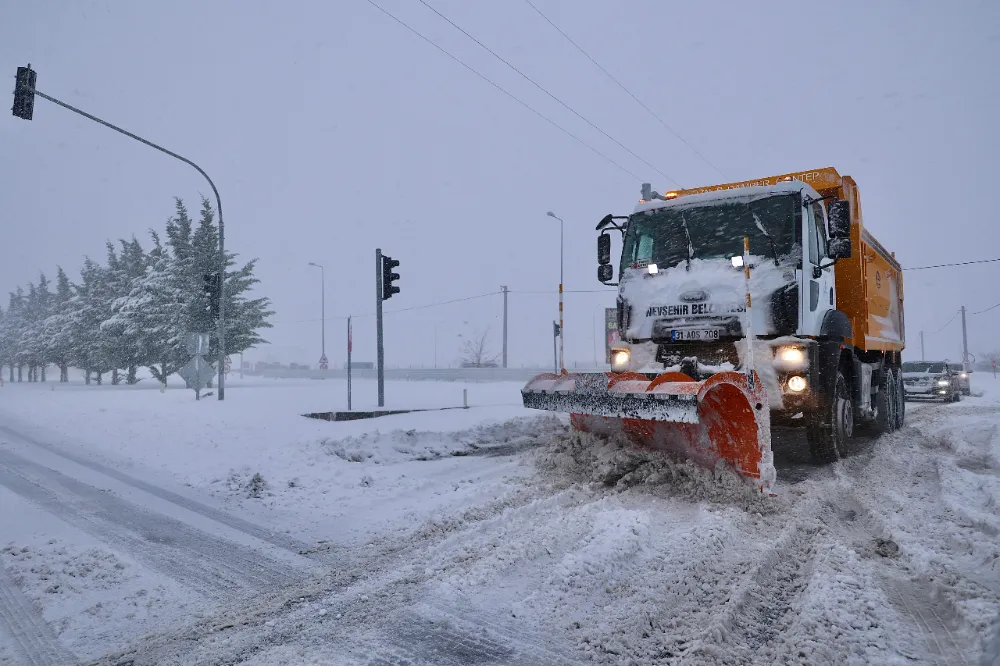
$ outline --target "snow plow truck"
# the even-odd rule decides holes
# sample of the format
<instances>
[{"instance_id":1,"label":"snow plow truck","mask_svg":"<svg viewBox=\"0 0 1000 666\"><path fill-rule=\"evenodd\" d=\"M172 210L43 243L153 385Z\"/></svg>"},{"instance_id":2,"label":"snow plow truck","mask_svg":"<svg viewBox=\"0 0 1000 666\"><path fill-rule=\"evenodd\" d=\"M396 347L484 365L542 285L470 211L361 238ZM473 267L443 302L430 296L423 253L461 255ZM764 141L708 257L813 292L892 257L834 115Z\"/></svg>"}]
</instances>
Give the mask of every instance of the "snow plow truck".
<instances>
[{"instance_id":1,"label":"snow plow truck","mask_svg":"<svg viewBox=\"0 0 1000 666\"><path fill-rule=\"evenodd\" d=\"M901 357L905 342L901 264L864 228L858 184L832 167L746 181L657 194L647 183L631 215L606 215L598 225L598 281L618 288L617 314L621 343L612 348L610 373L544 373L529 381L521 392L525 407L568 413L574 429L605 436L624 433L635 445L678 454L712 468L726 464L769 493L776 476L771 455L771 425L803 428L812 458L820 464L838 460L859 428L876 435L899 429L905 420ZM611 258L611 232L620 232L622 251L616 283Z\"/></svg>"}]
</instances>

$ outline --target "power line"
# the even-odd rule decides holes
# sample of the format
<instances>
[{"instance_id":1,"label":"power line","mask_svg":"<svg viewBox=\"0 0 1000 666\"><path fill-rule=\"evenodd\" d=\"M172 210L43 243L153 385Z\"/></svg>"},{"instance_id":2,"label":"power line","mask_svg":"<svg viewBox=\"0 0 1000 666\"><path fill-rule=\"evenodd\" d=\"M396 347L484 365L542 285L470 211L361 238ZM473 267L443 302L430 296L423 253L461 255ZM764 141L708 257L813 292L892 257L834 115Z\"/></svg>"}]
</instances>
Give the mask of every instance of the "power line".
<instances>
[{"instance_id":1,"label":"power line","mask_svg":"<svg viewBox=\"0 0 1000 666\"><path fill-rule=\"evenodd\" d=\"M384 311L385 315L396 313L432 308L450 304L474 300L502 294L501 290L477 295L453 299L415 306ZM333 319L338 320L346 320L349 316L353 318L359 318L372 317L376 313L366 313L362 314L340 315L327 317L327 320ZM272 323L290 324L291 323L307 323L321 321L318 317L310 319L277 321Z\"/></svg>"},{"instance_id":2,"label":"power line","mask_svg":"<svg viewBox=\"0 0 1000 666\"><path fill-rule=\"evenodd\" d=\"M560 293L556 290L545 291L543 290L509 290L508 293L513 294L521 294L538 295L542 294L547 295L552 295ZM602 289L600 290L564 290L563 293L609 293L607 294L617 293L617 289Z\"/></svg>"},{"instance_id":3,"label":"power line","mask_svg":"<svg viewBox=\"0 0 1000 666\"><path fill-rule=\"evenodd\" d=\"M971 315L975 315L984 313L992 310L996 308L1000 307L1000 303L996 304L983 310L978 311L969 313Z\"/></svg>"},{"instance_id":4,"label":"power line","mask_svg":"<svg viewBox=\"0 0 1000 666\"><path fill-rule=\"evenodd\" d=\"M638 181L643 179L578 137L526 103L445 49L392 14L372 0L365 0L371 5L402 26L492 86L534 114L579 143Z\"/></svg>"},{"instance_id":5,"label":"power line","mask_svg":"<svg viewBox=\"0 0 1000 666\"><path fill-rule=\"evenodd\" d=\"M543 86L534 80L464 29L432 6L425 0L417 0L422 4L452 26L458 30L516 73L548 96L569 111L644 164L680 187L678 182L624 145L601 128L578 112Z\"/></svg>"},{"instance_id":6,"label":"power line","mask_svg":"<svg viewBox=\"0 0 1000 666\"><path fill-rule=\"evenodd\" d=\"M524 1L553 28L597 67L647 112L652 116L666 129L716 171L725 178L725 174L679 134L645 104L605 68L540 10L529 0Z\"/></svg>"},{"instance_id":7,"label":"power line","mask_svg":"<svg viewBox=\"0 0 1000 666\"><path fill-rule=\"evenodd\" d=\"M916 270L936 269L937 268L961 266L976 264L1000 262L1000 258L992 258L994 259L975 260L962 262L946 263L935 265L903 268L903 270L911 271Z\"/></svg>"},{"instance_id":8,"label":"power line","mask_svg":"<svg viewBox=\"0 0 1000 666\"><path fill-rule=\"evenodd\" d=\"M953 323L960 313L960 311L956 311L952 318L943 326L937 330L926 335L932 336L943 331L944 330Z\"/></svg>"}]
</instances>

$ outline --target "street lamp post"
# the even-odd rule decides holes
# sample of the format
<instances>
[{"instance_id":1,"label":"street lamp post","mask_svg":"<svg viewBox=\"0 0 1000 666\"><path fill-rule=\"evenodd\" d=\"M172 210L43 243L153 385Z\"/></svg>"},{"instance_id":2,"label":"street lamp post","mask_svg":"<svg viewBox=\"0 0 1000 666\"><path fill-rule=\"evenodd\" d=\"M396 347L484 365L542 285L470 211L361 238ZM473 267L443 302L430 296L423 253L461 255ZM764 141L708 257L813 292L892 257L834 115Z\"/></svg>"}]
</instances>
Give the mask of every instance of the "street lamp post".
<instances>
[{"instance_id":1,"label":"street lamp post","mask_svg":"<svg viewBox=\"0 0 1000 666\"><path fill-rule=\"evenodd\" d=\"M325 348L325 270L323 266L313 262L309 262L309 266L321 268L321 335L322 339L321 344L321 352L322 358L326 359Z\"/></svg>"},{"instance_id":2,"label":"street lamp post","mask_svg":"<svg viewBox=\"0 0 1000 666\"><path fill-rule=\"evenodd\" d=\"M560 269L559 292L559 360L560 372L565 372L564 351L564 321L563 298L563 290L564 268L563 263L564 247L563 242L564 236L563 231L564 223L562 219L557 216L551 210L546 214L560 222Z\"/></svg>"}]
</instances>

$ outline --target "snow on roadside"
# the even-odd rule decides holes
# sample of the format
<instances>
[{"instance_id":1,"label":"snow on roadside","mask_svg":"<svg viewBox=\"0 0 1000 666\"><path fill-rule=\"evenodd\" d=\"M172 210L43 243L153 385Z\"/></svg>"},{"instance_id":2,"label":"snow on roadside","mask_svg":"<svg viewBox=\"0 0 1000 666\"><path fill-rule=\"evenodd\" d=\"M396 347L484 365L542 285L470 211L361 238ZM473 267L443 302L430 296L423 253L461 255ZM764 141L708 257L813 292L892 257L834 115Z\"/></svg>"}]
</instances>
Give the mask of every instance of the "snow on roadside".
<instances>
[{"instance_id":1,"label":"snow on roadside","mask_svg":"<svg viewBox=\"0 0 1000 666\"><path fill-rule=\"evenodd\" d=\"M517 491L516 479L530 472L503 455L542 443L552 433L566 429L559 419L522 408L518 383L464 385L453 382L387 382L388 408L434 408L461 405L463 387L469 391L470 408L418 412L357 421L333 422L303 417L307 413L342 409L346 392L343 380L233 380L227 387L227 399L194 401L192 391L172 388L163 393L150 386L21 385L9 386L0 394L0 413L9 427L163 486L203 497L207 494L232 510L280 530L320 540L343 542L388 527L401 530L427 518L427 513ZM358 381L354 387L356 408L372 408L364 396L374 396L373 382ZM447 458L432 469L423 466L437 458ZM463 462L460 456L478 457Z\"/></svg>"},{"instance_id":2,"label":"snow on roadside","mask_svg":"<svg viewBox=\"0 0 1000 666\"><path fill-rule=\"evenodd\" d=\"M128 557L99 544L86 545L65 539L50 538L43 540L19 540L0 547L0 561L23 592L43 610L44 616L62 643L84 659L94 658L129 643L137 636L203 615L209 609L208 605L175 582L157 576L143 569Z\"/></svg>"},{"instance_id":3,"label":"snow on roadside","mask_svg":"<svg viewBox=\"0 0 1000 666\"><path fill-rule=\"evenodd\" d=\"M514 453L543 443L549 438L564 433L566 429L562 421L553 415L508 420L498 423L476 425L472 428L453 432L406 430L396 429L386 433L376 430L340 439L322 438L318 444L326 452L348 462L360 463L389 464L413 460L426 461L449 456L459 456L480 453Z\"/></svg>"}]
</instances>

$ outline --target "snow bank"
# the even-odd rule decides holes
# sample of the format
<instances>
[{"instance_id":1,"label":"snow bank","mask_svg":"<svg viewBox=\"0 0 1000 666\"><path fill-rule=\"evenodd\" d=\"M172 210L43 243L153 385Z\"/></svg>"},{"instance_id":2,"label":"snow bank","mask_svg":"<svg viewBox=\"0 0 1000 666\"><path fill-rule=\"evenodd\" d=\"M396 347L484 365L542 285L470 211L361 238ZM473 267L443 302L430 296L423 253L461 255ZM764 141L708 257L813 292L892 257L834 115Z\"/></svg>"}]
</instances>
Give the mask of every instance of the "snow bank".
<instances>
[{"instance_id":1,"label":"snow bank","mask_svg":"<svg viewBox=\"0 0 1000 666\"><path fill-rule=\"evenodd\" d=\"M325 452L346 461L358 463L389 464L413 460L427 461L448 456L512 453L538 445L559 434L565 433L566 427L560 419L554 415L536 417L525 417L454 432L420 431L415 429L403 430L398 429L385 433L377 430L336 440L329 438L320 439L319 445Z\"/></svg>"}]
</instances>

